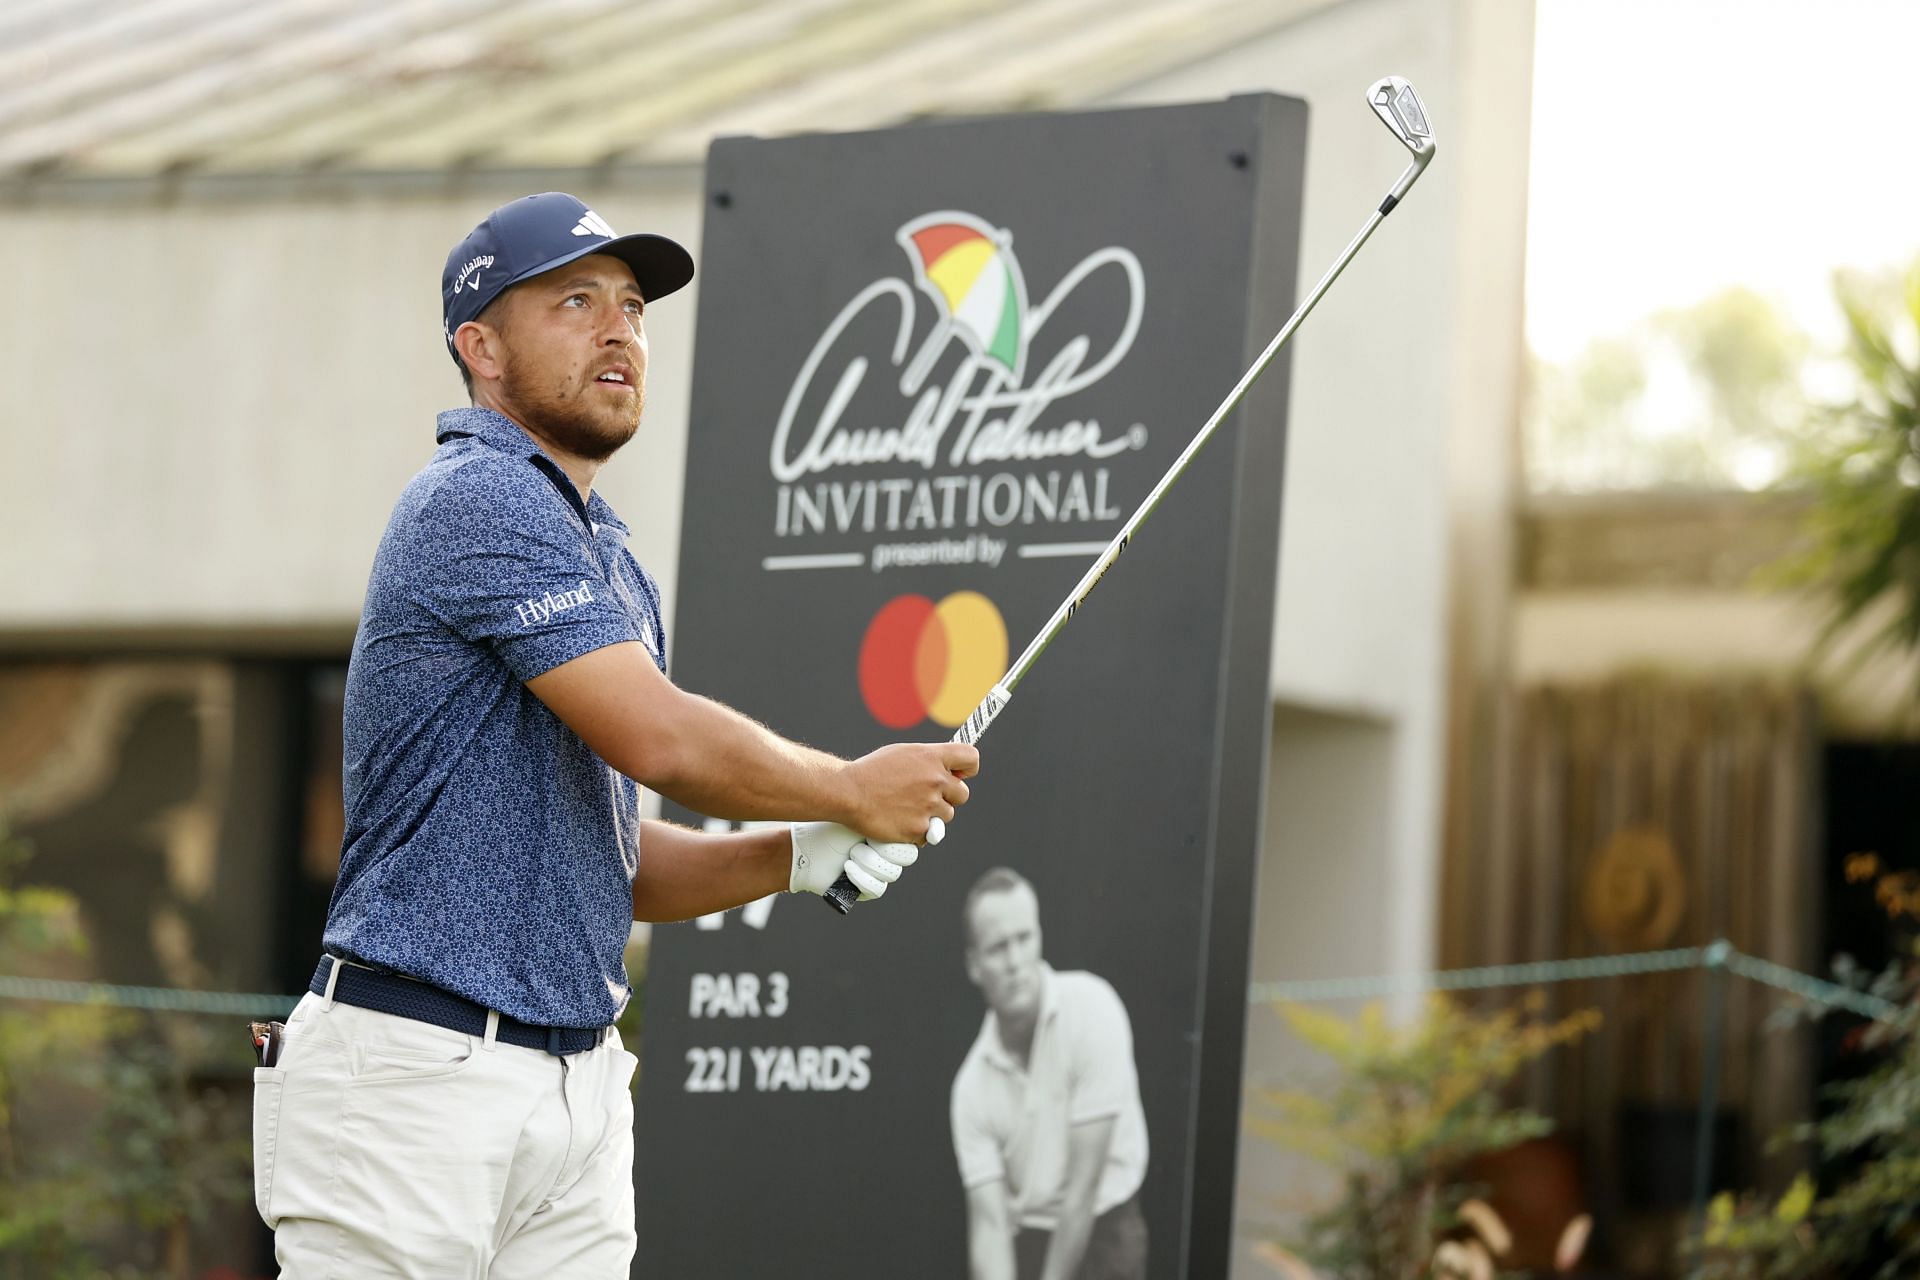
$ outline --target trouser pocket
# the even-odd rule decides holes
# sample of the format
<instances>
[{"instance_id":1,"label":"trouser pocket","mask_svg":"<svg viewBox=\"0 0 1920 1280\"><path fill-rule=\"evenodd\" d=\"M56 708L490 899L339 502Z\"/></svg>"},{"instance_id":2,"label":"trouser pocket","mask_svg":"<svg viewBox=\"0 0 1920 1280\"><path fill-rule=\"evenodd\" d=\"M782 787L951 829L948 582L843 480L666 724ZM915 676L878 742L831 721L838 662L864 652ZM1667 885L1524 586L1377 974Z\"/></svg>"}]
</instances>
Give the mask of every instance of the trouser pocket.
<instances>
[{"instance_id":1,"label":"trouser pocket","mask_svg":"<svg viewBox=\"0 0 1920 1280\"><path fill-rule=\"evenodd\" d=\"M271 1209L271 1197L285 1070L279 1067L257 1067L253 1073L254 1090L252 1128L254 1168L254 1198L257 1212L270 1228L276 1224Z\"/></svg>"}]
</instances>

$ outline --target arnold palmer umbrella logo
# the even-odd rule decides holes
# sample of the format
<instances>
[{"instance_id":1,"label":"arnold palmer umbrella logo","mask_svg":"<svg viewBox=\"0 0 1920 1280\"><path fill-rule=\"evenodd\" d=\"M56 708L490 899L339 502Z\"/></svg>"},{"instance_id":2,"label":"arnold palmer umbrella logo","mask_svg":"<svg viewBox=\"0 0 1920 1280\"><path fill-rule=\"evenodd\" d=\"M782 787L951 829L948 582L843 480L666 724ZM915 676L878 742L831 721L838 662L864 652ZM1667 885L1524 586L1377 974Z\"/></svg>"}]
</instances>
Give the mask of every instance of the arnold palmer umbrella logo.
<instances>
[{"instance_id":1,"label":"arnold palmer umbrella logo","mask_svg":"<svg viewBox=\"0 0 1920 1280\"><path fill-rule=\"evenodd\" d=\"M1084 395L1121 366L1132 351L1145 313L1145 275L1134 252L1118 244L1096 248L1071 264L1037 302L1029 296L1029 270L1015 252L1013 231L973 212L947 208L909 219L892 234L907 269L861 287L830 321L799 365L770 436L769 467L776 485L773 533L784 553L761 560L768 570L1000 565L1010 548L1019 557L1092 555L1124 516L1113 459L1146 446L1144 423L1103 421Z\"/></svg>"},{"instance_id":2,"label":"arnold palmer umbrella logo","mask_svg":"<svg viewBox=\"0 0 1920 1280\"><path fill-rule=\"evenodd\" d=\"M931 296L941 314L901 383L917 388L950 336L959 336L977 357L994 361L1006 369L1016 385L1024 372L1027 303L1024 282L1007 233L964 213L935 213L907 223L896 235L916 267L916 283Z\"/></svg>"}]
</instances>

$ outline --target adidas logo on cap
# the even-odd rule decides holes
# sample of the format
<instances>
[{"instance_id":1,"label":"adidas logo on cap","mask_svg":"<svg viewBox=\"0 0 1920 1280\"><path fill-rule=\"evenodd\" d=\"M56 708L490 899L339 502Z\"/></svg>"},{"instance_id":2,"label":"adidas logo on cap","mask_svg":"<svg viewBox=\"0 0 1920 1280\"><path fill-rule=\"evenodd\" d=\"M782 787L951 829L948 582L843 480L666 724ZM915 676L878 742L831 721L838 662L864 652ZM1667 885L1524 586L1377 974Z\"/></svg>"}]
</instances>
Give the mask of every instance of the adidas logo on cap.
<instances>
[{"instance_id":1,"label":"adidas logo on cap","mask_svg":"<svg viewBox=\"0 0 1920 1280\"><path fill-rule=\"evenodd\" d=\"M607 238L614 238L616 234L610 225L596 213L588 209L570 233L575 236L584 236L595 235Z\"/></svg>"}]
</instances>

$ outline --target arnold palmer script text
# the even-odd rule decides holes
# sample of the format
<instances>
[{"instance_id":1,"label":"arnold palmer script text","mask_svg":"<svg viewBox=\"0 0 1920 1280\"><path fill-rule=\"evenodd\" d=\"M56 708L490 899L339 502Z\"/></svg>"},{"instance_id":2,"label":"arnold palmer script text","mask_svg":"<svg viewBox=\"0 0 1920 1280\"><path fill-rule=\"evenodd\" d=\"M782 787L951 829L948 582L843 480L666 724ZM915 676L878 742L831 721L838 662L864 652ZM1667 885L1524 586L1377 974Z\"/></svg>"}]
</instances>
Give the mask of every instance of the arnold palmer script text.
<instances>
[{"instance_id":1,"label":"arnold palmer script text","mask_svg":"<svg viewBox=\"0 0 1920 1280\"><path fill-rule=\"evenodd\" d=\"M1127 355L1138 331L1144 293L1138 261L1125 249L1111 247L1087 256L1027 318L1029 344L1038 337L1059 305L1090 275L1106 267L1125 277L1128 306L1117 338L1096 360L1084 333L1065 339L1025 381L999 360L967 346L944 384L923 379L942 364L929 357L954 340L952 328L937 319L912 358L916 294L898 278L876 280L851 299L821 334L790 387L770 444L769 466L777 487L773 530L777 537L950 532L1013 526L1101 524L1122 518L1109 458L1145 447L1148 429L1136 422L1114 432L1093 417L1058 414L1061 404L1103 379ZM892 328L883 386L868 387L874 362L847 333L864 316L859 331L872 341L875 321ZM855 468L882 470L878 476L847 476Z\"/></svg>"}]
</instances>

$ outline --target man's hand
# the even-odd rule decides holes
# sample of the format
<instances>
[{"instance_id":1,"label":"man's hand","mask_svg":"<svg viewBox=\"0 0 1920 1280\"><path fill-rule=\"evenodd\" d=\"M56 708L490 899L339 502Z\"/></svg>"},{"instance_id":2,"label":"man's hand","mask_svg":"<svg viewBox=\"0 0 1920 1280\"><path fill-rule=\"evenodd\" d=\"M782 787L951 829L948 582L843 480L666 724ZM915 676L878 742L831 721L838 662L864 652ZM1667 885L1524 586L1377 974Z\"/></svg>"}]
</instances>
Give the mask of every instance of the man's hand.
<instances>
[{"instance_id":1,"label":"man's hand","mask_svg":"<svg viewBox=\"0 0 1920 1280\"><path fill-rule=\"evenodd\" d=\"M849 764L846 770L854 807L850 824L876 843L923 842L932 817L951 823L956 807L966 802L969 792L963 779L976 775L980 764L977 747L949 742L932 744L897 744L879 749Z\"/></svg>"},{"instance_id":2,"label":"man's hand","mask_svg":"<svg viewBox=\"0 0 1920 1280\"><path fill-rule=\"evenodd\" d=\"M905 843L871 845L856 831L832 822L791 823L792 865L788 891L824 894L843 870L861 892L859 900L863 902L879 898L904 870L918 859L918 847Z\"/></svg>"}]
</instances>

